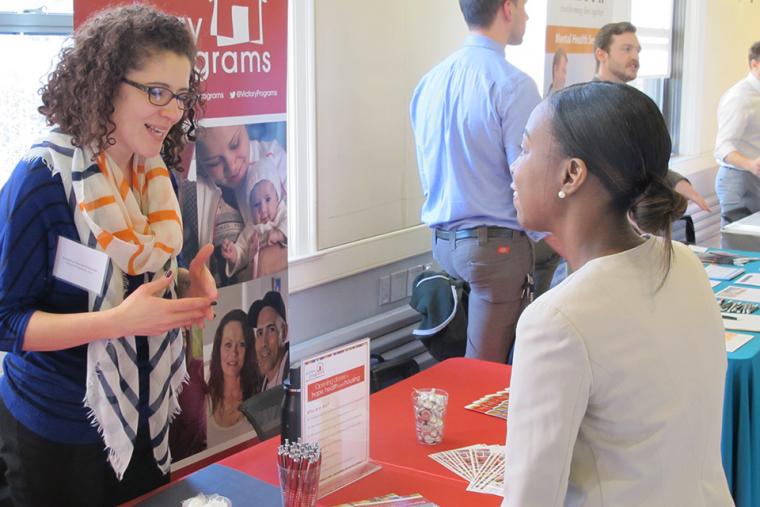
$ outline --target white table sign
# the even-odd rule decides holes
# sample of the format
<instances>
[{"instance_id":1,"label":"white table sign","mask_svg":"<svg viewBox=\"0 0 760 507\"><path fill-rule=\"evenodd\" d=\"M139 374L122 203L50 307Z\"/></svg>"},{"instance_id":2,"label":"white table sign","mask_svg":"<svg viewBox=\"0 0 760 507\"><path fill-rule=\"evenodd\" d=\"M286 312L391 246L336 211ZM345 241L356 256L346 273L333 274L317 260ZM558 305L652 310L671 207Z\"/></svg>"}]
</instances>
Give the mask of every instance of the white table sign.
<instances>
[{"instance_id":1,"label":"white table sign","mask_svg":"<svg viewBox=\"0 0 760 507\"><path fill-rule=\"evenodd\" d=\"M301 437L303 442L319 442L322 454L319 494L322 497L381 468L369 462L369 441L370 349L369 337L310 357L301 361Z\"/></svg>"}]
</instances>

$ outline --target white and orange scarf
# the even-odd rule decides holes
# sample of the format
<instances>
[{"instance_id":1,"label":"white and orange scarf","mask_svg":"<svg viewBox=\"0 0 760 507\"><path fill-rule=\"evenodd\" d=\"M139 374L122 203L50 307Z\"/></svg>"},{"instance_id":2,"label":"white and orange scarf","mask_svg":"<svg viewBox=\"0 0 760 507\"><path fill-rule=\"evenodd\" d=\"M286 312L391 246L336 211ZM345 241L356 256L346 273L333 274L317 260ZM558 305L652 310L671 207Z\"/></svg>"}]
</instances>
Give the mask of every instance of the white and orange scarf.
<instances>
[{"instance_id":1,"label":"white and orange scarf","mask_svg":"<svg viewBox=\"0 0 760 507\"><path fill-rule=\"evenodd\" d=\"M115 307L123 301L128 284L125 275L143 275L146 282L162 276L169 270L177 274L176 257L182 246L182 228L181 215L168 170L160 157L133 161L132 182L126 181L121 169L103 152L94 158L92 149L73 147L70 136L54 131L42 142L35 145L27 156L43 158L53 174L60 174L66 195L73 211L75 224L82 244L105 252L109 258L107 278L102 294L89 293L89 311L97 311ZM108 449L108 458L118 478L122 478L132 456L139 418L139 379L135 336L127 336L116 339L97 340L88 345L85 404ZM155 460L164 473L169 471L171 460L168 445L168 427L171 420L180 410L178 396L187 377L184 359L184 343L177 329L160 336L149 337L149 426ZM172 287L171 298L177 297Z\"/></svg>"}]
</instances>

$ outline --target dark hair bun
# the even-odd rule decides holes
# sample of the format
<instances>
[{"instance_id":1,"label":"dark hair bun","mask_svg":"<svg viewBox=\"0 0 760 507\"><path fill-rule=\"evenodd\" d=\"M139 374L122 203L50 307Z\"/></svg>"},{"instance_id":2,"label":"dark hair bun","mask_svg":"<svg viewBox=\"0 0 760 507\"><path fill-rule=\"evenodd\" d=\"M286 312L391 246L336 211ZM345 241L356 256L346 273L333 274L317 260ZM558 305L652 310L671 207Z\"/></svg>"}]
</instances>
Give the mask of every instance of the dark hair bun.
<instances>
[{"instance_id":1,"label":"dark hair bun","mask_svg":"<svg viewBox=\"0 0 760 507\"><path fill-rule=\"evenodd\" d=\"M670 226L671 222L681 217L686 210L687 202L685 198L676 192L664 179L658 178L652 180L639 197L635 199L631 208L631 213L636 223L641 230L652 234L659 234L667 230Z\"/></svg>"}]
</instances>

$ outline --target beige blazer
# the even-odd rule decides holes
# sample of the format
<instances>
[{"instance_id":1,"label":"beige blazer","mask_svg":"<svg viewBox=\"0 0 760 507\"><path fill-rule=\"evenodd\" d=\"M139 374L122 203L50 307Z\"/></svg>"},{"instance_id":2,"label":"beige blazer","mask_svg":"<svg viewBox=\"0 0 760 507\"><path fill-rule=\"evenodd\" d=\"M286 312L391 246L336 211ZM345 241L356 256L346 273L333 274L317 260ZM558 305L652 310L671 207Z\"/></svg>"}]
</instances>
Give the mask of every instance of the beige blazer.
<instances>
[{"instance_id":1,"label":"beige blazer","mask_svg":"<svg viewBox=\"0 0 760 507\"><path fill-rule=\"evenodd\" d=\"M701 264L688 248L676 242L673 264L663 286L658 289L662 276L660 252L664 242L654 237L628 251L592 260L528 307L518 323L507 431L504 507L586 506L709 507L733 505L722 466L720 445L724 386L727 360L720 312Z\"/></svg>"}]
</instances>

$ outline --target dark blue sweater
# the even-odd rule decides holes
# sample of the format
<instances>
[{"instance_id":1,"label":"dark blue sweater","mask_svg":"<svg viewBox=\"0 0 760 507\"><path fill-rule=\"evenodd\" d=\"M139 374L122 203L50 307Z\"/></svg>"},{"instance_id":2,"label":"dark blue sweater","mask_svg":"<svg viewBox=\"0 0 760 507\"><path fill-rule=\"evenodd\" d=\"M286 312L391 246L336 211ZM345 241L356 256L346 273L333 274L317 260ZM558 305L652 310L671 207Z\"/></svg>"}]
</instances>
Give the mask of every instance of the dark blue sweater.
<instances>
[{"instance_id":1,"label":"dark blue sweater","mask_svg":"<svg viewBox=\"0 0 760 507\"><path fill-rule=\"evenodd\" d=\"M59 314L84 312L88 311L88 294L83 290L53 277L52 272L59 237L65 237L79 243L79 237L60 177L52 175L40 158L29 161L21 161L0 193L0 350L9 352L3 363L4 375L0 380L0 396L11 414L22 424L39 435L56 442L81 444L101 441L97 431L90 423L84 406L87 345L53 352L28 352L22 350L25 331L32 313L37 310ZM144 337L137 337L141 403L147 399L147 369L142 367L147 358L147 346ZM129 277L129 293L142 283L143 276Z\"/></svg>"}]
</instances>

